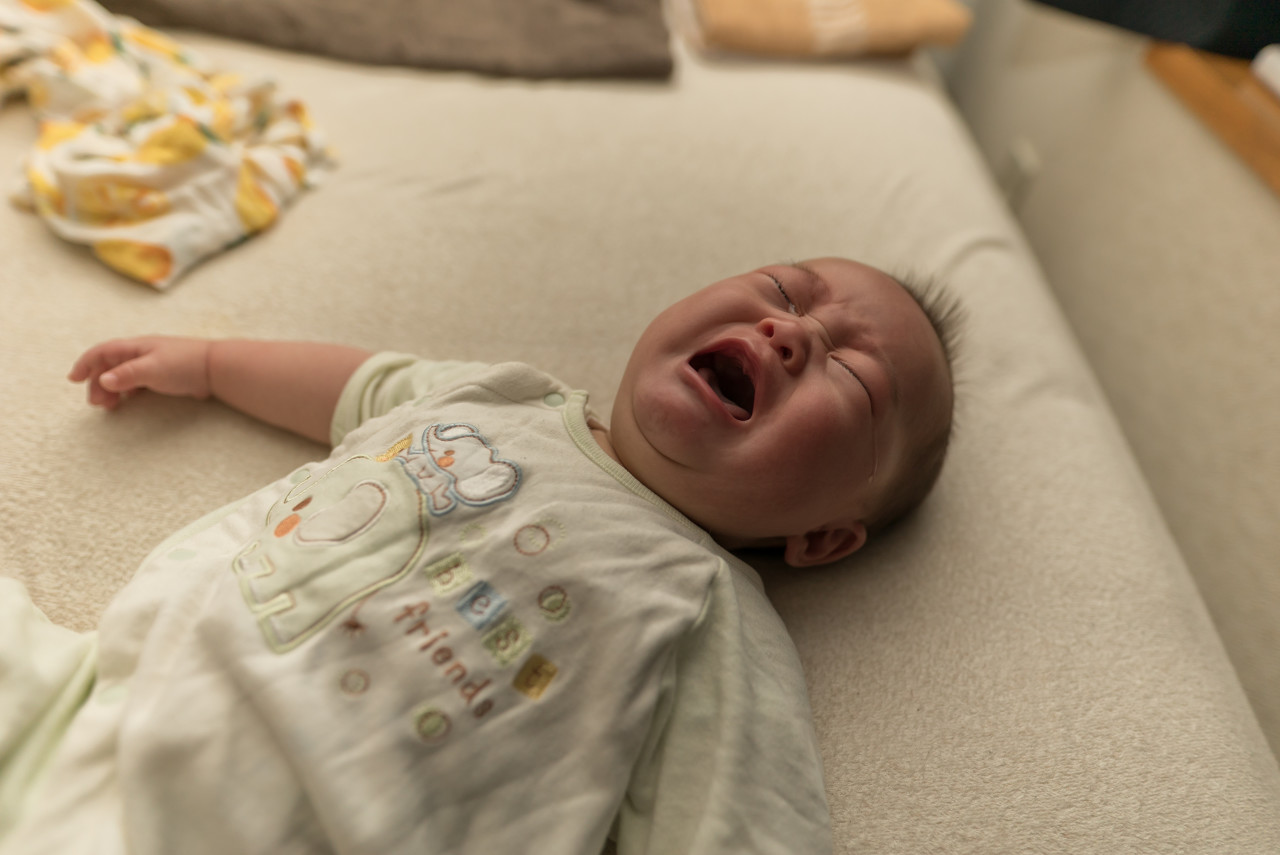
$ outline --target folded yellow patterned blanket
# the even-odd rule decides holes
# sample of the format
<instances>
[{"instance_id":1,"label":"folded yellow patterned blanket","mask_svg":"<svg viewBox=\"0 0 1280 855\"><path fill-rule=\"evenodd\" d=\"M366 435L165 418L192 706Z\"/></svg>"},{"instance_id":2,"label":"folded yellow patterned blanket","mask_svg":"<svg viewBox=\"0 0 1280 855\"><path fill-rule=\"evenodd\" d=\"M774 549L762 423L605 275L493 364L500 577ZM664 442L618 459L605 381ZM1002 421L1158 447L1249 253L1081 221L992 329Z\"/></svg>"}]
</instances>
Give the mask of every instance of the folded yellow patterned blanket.
<instances>
[{"instance_id":1,"label":"folded yellow patterned blanket","mask_svg":"<svg viewBox=\"0 0 1280 855\"><path fill-rule=\"evenodd\" d=\"M677 26L694 45L705 50L797 57L848 57L872 54L897 54L925 44L954 44L964 36L972 19L971 11L958 0L673 0L672 8Z\"/></svg>"},{"instance_id":2,"label":"folded yellow patterned blanket","mask_svg":"<svg viewBox=\"0 0 1280 855\"><path fill-rule=\"evenodd\" d=\"M109 267L162 290L200 261L268 227L317 170L329 164L323 141L301 102L282 97L271 82L246 80L217 70L173 40L130 19L114 16L91 0L0 0L0 102L24 93L39 123L39 140L24 162L14 202L38 213L61 238L87 246Z\"/></svg>"}]
</instances>

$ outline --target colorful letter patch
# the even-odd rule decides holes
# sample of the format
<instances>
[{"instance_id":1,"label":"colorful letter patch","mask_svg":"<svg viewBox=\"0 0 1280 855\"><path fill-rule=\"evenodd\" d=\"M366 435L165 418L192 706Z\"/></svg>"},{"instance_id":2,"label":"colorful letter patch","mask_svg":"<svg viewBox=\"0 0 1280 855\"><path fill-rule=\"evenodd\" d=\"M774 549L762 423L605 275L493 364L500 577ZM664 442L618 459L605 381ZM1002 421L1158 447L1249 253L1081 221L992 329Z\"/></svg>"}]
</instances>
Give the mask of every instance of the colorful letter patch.
<instances>
[{"instance_id":1,"label":"colorful letter patch","mask_svg":"<svg viewBox=\"0 0 1280 855\"><path fill-rule=\"evenodd\" d=\"M500 665L508 665L522 654L532 644L532 636L515 616L508 616L482 638L485 647Z\"/></svg>"},{"instance_id":2,"label":"colorful letter patch","mask_svg":"<svg viewBox=\"0 0 1280 855\"><path fill-rule=\"evenodd\" d=\"M483 630L495 620L508 602L495 589L486 582L480 581L467 591L455 606L460 615L478 630Z\"/></svg>"},{"instance_id":3,"label":"colorful letter patch","mask_svg":"<svg viewBox=\"0 0 1280 855\"><path fill-rule=\"evenodd\" d=\"M434 591L438 594L443 594L458 589L472 580L473 576L466 559L461 553L455 553L424 568L423 572L430 580Z\"/></svg>"},{"instance_id":4,"label":"colorful letter patch","mask_svg":"<svg viewBox=\"0 0 1280 855\"><path fill-rule=\"evenodd\" d=\"M513 687L533 700L538 700L547 689L558 672L558 668L551 662L535 652L526 662L513 681Z\"/></svg>"}]
</instances>

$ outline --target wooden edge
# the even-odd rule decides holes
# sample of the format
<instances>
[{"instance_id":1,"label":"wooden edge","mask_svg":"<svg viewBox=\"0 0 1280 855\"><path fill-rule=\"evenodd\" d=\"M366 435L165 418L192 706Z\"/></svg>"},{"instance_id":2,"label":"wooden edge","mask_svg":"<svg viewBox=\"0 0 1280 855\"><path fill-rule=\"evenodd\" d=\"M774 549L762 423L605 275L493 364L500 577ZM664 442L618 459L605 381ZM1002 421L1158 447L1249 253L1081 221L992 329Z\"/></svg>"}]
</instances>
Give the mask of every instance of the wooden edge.
<instances>
[{"instance_id":1,"label":"wooden edge","mask_svg":"<svg viewBox=\"0 0 1280 855\"><path fill-rule=\"evenodd\" d=\"M1145 53L1145 64L1166 86L1280 196L1280 100L1252 75L1246 60L1223 57L1201 52L1181 44L1154 42Z\"/></svg>"}]
</instances>

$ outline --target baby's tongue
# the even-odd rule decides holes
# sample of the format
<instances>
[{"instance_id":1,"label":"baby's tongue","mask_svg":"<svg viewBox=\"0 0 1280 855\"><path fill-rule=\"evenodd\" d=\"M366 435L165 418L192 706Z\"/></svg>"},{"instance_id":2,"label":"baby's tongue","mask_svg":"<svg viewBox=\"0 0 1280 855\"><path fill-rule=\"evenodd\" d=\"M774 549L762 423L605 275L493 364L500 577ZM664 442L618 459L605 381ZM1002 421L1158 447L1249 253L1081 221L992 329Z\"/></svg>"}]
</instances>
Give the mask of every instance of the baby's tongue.
<instances>
[{"instance_id":1,"label":"baby's tongue","mask_svg":"<svg viewBox=\"0 0 1280 855\"><path fill-rule=\"evenodd\" d=\"M715 371L710 366L703 366L696 369L699 373L726 406L735 419L744 420L749 417L747 411L725 396L720 387Z\"/></svg>"}]
</instances>

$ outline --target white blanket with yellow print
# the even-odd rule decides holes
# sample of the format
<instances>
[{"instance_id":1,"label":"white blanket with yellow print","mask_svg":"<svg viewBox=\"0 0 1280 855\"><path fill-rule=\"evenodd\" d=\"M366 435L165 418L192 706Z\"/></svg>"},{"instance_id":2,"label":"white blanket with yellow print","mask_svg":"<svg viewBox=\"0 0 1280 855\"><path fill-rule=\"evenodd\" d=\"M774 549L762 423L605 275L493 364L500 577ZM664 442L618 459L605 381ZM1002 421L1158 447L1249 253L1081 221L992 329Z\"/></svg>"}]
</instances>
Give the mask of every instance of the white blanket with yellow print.
<instances>
[{"instance_id":1,"label":"white blanket with yellow print","mask_svg":"<svg viewBox=\"0 0 1280 855\"><path fill-rule=\"evenodd\" d=\"M39 214L65 240L89 246L101 261L125 275L163 290L200 261L268 227L317 170L330 163L322 140L301 102L282 97L271 81L251 81L212 68L201 58L164 35L127 18L113 15L91 0L0 0L0 102L24 93L39 123L39 140L25 160L13 201Z\"/></svg>"}]
</instances>

